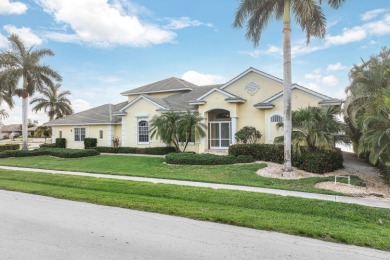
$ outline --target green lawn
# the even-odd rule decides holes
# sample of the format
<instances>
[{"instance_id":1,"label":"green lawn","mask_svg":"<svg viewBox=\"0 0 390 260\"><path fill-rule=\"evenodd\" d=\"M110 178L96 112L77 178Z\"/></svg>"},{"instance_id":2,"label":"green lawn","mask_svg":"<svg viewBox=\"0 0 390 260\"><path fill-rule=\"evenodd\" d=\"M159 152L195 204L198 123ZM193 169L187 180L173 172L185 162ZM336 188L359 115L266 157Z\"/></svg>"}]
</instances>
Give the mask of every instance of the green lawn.
<instances>
[{"instance_id":1,"label":"green lawn","mask_svg":"<svg viewBox=\"0 0 390 260\"><path fill-rule=\"evenodd\" d=\"M141 210L229 224L316 238L324 240L370 247L390 251L390 210L365 207L356 205L289 197L238 191L220 190L172 185L158 184L74 176L0 170L0 189L19 191L99 204Z\"/></svg>"},{"instance_id":2,"label":"green lawn","mask_svg":"<svg viewBox=\"0 0 390 260\"><path fill-rule=\"evenodd\" d=\"M263 164L231 165L207 166L169 165L163 163L163 158L137 156L103 155L97 156L74 159L63 159L50 157L46 156L34 157L14 158L0 159L0 165L27 167L47 169L88 172L107 174L137 176L195 181L217 183L231 184L271 188L310 192L330 194L341 194L330 191L315 188L314 186L317 182L326 181L333 181L332 177L325 178L321 177L310 178L298 180L283 180L261 177L256 174L257 169L267 166ZM358 177L351 178L353 184L362 185L362 183Z\"/></svg>"}]
</instances>

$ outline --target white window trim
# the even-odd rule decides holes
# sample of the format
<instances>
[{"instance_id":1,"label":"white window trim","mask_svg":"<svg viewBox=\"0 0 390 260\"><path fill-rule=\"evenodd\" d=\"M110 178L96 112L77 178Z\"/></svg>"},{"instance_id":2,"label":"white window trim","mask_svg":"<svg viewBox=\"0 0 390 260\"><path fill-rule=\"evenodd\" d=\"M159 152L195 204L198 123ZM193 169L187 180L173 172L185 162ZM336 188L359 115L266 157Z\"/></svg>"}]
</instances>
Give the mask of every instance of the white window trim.
<instances>
[{"instance_id":1,"label":"white window trim","mask_svg":"<svg viewBox=\"0 0 390 260\"><path fill-rule=\"evenodd\" d=\"M84 127L75 127L77 128L73 128L74 133L73 134L73 138L74 142L84 142L84 140L81 140L81 129L85 129L84 130L85 135L84 133L84 139L87 138L86 135L86 128ZM80 129L80 141L76 141L76 129Z\"/></svg>"},{"instance_id":2,"label":"white window trim","mask_svg":"<svg viewBox=\"0 0 390 260\"><path fill-rule=\"evenodd\" d=\"M283 114L276 112L277 113L273 113L269 116L268 125L268 142L272 141L272 144L274 140L272 139L271 141L270 137L271 139L271 124L274 123L278 123L276 122L271 122L271 118L276 115L281 116L283 121L284 121L284 119Z\"/></svg>"},{"instance_id":3,"label":"white window trim","mask_svg":"<svg viewBox=\"0 0 390 260\"><path fill-rule=\"evenodd\" d=\"M99 140L104 140L104 133L103 129L99 129L99 136ZM101 132L102 134L101 136L100 134Z\"/></svg>"},{"instance_id":4,"label":"white window trim","mask_svg":"<svg viewBox=\"0 0 390 260\"><path fill-rule=\"evenodd\" d=\"M148 134L148 139L149 141L147 142L140 142L139 139L139 123L142 121L146 121L148 124L148 132L149 130L149 122L147 118L148 117L138 117L137 120L137 144L142 145L148 145L150 144L150 134Z\"/></svg>"}]
</instances>

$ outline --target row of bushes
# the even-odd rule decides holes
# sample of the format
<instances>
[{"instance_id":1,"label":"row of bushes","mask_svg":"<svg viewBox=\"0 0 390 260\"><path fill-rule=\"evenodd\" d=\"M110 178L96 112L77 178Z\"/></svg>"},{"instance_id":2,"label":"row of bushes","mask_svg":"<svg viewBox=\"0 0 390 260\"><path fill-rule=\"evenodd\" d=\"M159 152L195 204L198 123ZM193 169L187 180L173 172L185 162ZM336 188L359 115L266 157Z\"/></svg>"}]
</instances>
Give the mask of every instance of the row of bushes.
<instances>
[{"instance_id":1,"label":"row of bushes","mask_svg":"<svg viewBox=\"0 0 390 260\"><path fill-rule=\"evenodd\" d=\"M41 143L40 148L66 148L66 139L64 138L56 138L55 143L51 144L42 144Z\"/></svg>"},{"instance_id":2,"label":"row of bushes","mask_svg":"<svg viewBox=\"0 0 390 260\"><path fill-rule=\"evenodd\" d=\"M18 144L6 144L4 145L0 145L0 152L4 151L13 150L18 150L20 149L20 145Z\"/></svg>"},{"instance_id":3,"label":"row of bushes","mask_svg":"<svg viewBox=\"0 0 390 260\"><path fill-rule=\"evenodd\" d=\"M308 151L302 148L299 157L297 153L293 152L292 157L292 164L297 167L303 170L314 173L322 173L331 172L341 168L343 168L343 157L341 149ZM229 155L237 156L242 155L249 155L257 160L273 162L282 164L284 161L284 149L283 145L265 144L237 144L229 147Z\"/></svg>"},{"instance_id":4,"label":"row of bushes","mask_svg":"<svg viewBox=\"0 0 390 260\"><path fill-rule=\"evenodd\" d=\"M98 146L100 147L96 147L92 148L102 153L118 153L135 154L139 154L160 155L165 155L167 154L176 152L176 149L173 147L149 147L145 148L127 147L106 147Z\"/></svg>"},{"instance_id":5,"label":"row of bushes","mask_svg":"<svg viewBox=\"0 0 390 260\"><path fill-rule=\"evenodd\" d=\"M79 158L84 157L95 156L100 154L98 151L90 149L86 150L82 149L75 149L53 148L42 148L40 149L30 150L26 151L20 150L13 150L0 152L0 158L19 157L44 156L52 156L62 158Z\"/></svg>"},{"instance_id":6,"label":"row of bushes","mask_svg":"<svg viewBox=\"0 0 390 260\"><path fill-rule=\"evenodd\" d=\"M255 161L252 156L244 155L237 156L227 155L202 154L186 153L169 153L165 158L165 162L169 164L195 165L222 165L226 164L247 163L251 163Z\"/></svg>"}]
</instances>

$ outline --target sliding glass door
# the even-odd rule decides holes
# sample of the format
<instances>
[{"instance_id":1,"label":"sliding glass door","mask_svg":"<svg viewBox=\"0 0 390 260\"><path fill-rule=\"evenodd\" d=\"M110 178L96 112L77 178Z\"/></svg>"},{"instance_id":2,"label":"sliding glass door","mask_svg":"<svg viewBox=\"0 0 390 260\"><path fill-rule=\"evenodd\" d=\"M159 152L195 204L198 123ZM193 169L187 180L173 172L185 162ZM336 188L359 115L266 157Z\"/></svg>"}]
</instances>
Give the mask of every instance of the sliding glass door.
<instances>
[{"instance_id":1,"label":"sliding glass door","mask_svg":"<svg viewBox=\"0 0 390 260\"><path fill-rule=\"evenodd\" d=\"M231 125L230 121L215 121L209 123L209 139L210 149L227 149L231 143Z\"/></svg>"}]
</instances>

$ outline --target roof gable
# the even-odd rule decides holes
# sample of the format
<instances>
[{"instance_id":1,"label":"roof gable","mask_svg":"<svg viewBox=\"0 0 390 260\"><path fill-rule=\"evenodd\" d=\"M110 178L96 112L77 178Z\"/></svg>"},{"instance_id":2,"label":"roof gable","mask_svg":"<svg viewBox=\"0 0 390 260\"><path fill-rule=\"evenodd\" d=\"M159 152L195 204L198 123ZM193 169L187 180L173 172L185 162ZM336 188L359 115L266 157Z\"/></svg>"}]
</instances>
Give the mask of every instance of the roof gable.
<instances>
[{"instance_id":1,"label":"roof gable","mask_svg":"<svg viewBox=\"0 0 390 260\"><path fill-rule=\"evenodd\" d=\"M156 106L160 109L167 109L166 104L164 107L163 101L162 99L147 97L143 95L141 95L139 96L130 102L125 106L123 108L118 111L120 112L124 112L130 107L136 103L141 100L145 100L151 103Z\"/></svg>"}]
</instances>

